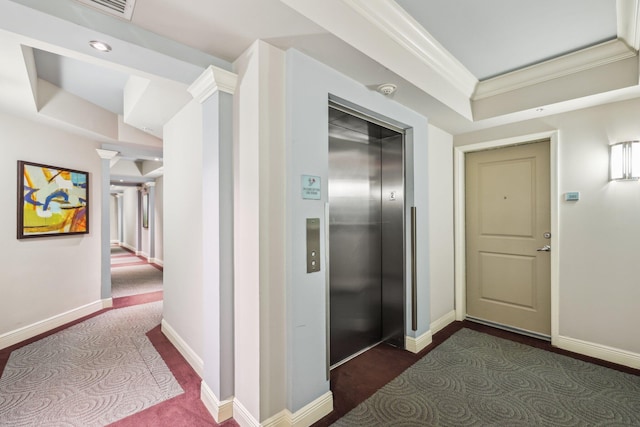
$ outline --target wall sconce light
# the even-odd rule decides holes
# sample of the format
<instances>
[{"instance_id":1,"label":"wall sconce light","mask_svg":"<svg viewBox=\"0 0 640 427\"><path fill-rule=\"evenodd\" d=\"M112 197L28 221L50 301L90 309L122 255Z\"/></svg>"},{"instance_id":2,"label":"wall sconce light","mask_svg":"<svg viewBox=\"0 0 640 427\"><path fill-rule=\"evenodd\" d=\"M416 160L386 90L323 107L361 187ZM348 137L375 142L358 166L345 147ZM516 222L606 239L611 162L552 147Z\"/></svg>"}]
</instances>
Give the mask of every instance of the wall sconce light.
<instances>
[{"instance_id":1,"label":"wall sconce light","mask_svg":"<svg viewBox=\"0 0 640 427\"><path fill-rule=\"evenodd\" d=\"M627 141L614 144L610 146L610 180L636 180L640 179L640 141Z\"/></svg>"}]
</instances>

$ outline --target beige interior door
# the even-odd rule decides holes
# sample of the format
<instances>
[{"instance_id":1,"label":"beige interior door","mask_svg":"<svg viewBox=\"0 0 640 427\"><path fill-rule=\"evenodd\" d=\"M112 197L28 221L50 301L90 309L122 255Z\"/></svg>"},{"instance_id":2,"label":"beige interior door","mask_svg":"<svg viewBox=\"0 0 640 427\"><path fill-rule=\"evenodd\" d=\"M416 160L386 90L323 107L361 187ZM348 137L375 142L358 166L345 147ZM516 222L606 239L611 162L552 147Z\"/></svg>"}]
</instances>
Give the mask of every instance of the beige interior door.
<instances>
[{"instance_id":1,"label":"beige interior door","mask_svg":"<svg viewBox=\"0 0 640 427\"><path fill-rule=\"evenodd\" d=\"M466 154L466 222L467 316L545 335L550 335L550 253L541 249L546 245L550 245L550 224L550 168L549 141L534 143Z\"/></svg>"}]
</instances>

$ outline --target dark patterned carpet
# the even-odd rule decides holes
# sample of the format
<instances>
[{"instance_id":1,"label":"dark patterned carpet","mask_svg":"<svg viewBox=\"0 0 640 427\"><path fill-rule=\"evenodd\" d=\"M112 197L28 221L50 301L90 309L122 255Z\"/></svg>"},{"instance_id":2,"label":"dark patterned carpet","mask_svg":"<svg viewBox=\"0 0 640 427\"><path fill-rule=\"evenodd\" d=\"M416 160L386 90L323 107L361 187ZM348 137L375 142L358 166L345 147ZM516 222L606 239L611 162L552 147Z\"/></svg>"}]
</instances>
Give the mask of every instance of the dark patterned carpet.
<instances>
[{"instance_id":1,"label":"dark patterned carpet","mask_svg":"<svg viewBox=\"0 0 640 427\"><path fill-rule=\"evenodd\" d=\"M477 426L640 426L640 377L617 371L463 328L333 425L338 426Z\"/></svg>"}]
</instances>

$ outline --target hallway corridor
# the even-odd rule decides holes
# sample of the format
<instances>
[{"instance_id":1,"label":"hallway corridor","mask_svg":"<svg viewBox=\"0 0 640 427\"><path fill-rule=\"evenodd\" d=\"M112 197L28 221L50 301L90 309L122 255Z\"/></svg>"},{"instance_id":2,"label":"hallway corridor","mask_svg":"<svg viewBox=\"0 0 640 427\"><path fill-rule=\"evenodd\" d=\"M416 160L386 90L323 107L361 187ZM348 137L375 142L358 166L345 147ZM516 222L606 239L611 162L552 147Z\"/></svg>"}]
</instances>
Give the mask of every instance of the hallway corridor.
<instances>
[{"instance_id":1,"label":"hallway corridor","mask_svg":"<svg viewBox=\"0 0 640 427\"><path fill-rule=\"evenodd\" d=\"M163 281L163 271L162 267L156 264L150 263L144 258L136 255L128 249L115 245L111 245L111 268L112 298L116 298L133 295L162 291Z\"/></svg>"},{"instance_id":2,"label":"hallway corridor","mask_svg":"<svg viewBox=\"0 0 640 427\"><path fill-rule=\"evenodd\" d=\"M108 425L119 426L218 426L200 400L200 378L163 334L160 327L162 316L162 268L152 265L119 247L112 247L112 266L114 291L113 308L106 309L0 351L0 426L57 426L61 424L86 427ZM227 420L222 426L236 426L235 420Z\"/></svg>"}]
</instances>

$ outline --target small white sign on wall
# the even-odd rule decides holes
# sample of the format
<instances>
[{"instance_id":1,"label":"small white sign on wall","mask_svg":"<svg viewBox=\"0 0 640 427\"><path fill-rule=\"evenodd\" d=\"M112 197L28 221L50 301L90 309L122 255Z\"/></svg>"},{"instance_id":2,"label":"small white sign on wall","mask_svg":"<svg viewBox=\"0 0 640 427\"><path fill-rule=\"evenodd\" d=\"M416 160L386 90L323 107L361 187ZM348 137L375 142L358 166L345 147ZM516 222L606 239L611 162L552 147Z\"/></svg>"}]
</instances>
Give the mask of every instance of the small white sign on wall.
<instances>
[{"instance_id":1,"label":"small white sign on wall","mask_svg":"<svg viewBox=\"0 0 640 427\"><path fill-rule=\"evenodd\" d=\"M321 200L321 181L319 176L303 175L301 176L302 192L302 199L317 200Z\"/></svg>"}]
</instances>

